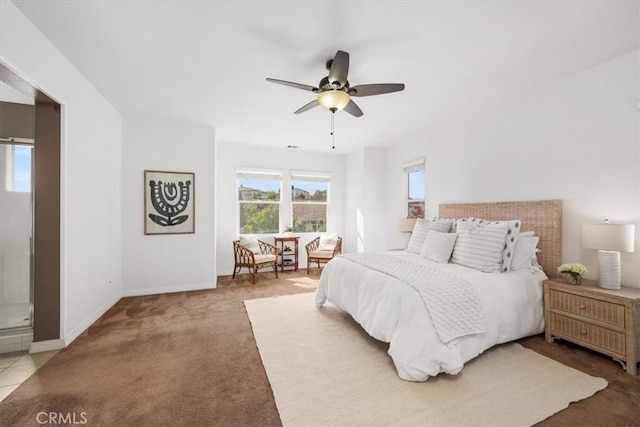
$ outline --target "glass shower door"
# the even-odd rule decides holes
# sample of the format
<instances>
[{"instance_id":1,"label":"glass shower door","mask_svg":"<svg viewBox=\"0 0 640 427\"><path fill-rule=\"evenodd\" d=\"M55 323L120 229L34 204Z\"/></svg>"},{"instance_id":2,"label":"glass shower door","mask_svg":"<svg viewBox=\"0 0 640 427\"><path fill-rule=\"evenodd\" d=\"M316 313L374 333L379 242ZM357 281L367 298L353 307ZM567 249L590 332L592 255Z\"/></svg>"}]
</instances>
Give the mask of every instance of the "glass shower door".
<instances>
[{"instance_id":1,"label":"glass shower door","mask_svg":"<svg viewBox=\"0 0 640 427\"><path fill-rule=\"evenodd\" d=\"M0 303L0 330L28 327L32 326L32 230L33 226L32 205L32 158L33 146L29 144L14 144L0 141Z\"/></svg>"}]
</instances>

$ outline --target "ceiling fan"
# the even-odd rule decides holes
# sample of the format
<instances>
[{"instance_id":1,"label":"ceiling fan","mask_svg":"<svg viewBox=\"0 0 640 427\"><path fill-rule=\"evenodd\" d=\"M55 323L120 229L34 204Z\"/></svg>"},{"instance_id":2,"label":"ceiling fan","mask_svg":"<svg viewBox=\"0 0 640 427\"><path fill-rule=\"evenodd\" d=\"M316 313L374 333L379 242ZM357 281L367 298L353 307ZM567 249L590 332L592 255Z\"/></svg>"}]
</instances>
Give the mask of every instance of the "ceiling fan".
<instances>
[{"instance_id":1,"label":"ceiling fan","mask_svg":"<svg viewBox=\"0 0 640 427\"><path fill-rule=\"evenodd\" d=\"M318 94L316 99L296 110L293 114L299 114L309 110L319 105L334 113L342 109L355 117L359 117L364 114L357 104L353 101L352 97L361 97L385 94L404 90L405 85L401 83L366 84L351 87L347 79L349 67L349 52L338 50L334 58L327 61L326 67L329 72L328 76L321 79L317 87L278 79L266 78L267 81L276 83L312 92Z\"/></svg>"}]
</instances>

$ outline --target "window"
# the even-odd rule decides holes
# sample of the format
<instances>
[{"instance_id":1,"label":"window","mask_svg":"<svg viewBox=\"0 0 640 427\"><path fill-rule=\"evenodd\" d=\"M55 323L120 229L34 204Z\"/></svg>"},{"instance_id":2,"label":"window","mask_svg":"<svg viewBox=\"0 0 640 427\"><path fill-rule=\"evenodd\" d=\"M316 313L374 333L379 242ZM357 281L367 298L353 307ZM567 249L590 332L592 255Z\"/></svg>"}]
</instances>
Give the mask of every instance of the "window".
<instances>
[{"instance_id":1,"label":"window","mask_svg":"<svg viewBox=\"0 0 640 427\"><path fill-rule=\"evenodd\" d=\"M33 146L25 145L4 145L7 165L6 169L7 173L6 178L6 191L15 192L27 193L31 192L31 179L32 157Z\"/></svg>"},{"instance_id":2,"label":"window","mask_svg":"<svg viewBox=\"0 0 640 427\"><path fill-rule=\"evenodd\" d=\"M329 183L330 176L315 175L300 173L292 173L291 179L292 221L293 232L327 232L327 214Z\"/></svg>"},{"instance_id":3,"label":"window","mask_svg":"<svg viewBox=\"0 0 640 427\"><path fill-rule=\"evenodd\" d=\"M425 186L426 180L424 159L420 159L403 165L403 169L405 182L405 202L407 218L424 218L425 214Z\"/></svg>"},{"instance_id":4,"label":"window","mask_svg":"<svg viewBox=\"0 0 640 427\"><path fill-rule=\"evenodd\" d=\"M240 234L254 234L275 233L279 232L279 224L282 176L278 173L246 172L239 171L237 174L237 197L239 209L239 230Z\"/></svg>"}]
</instances>

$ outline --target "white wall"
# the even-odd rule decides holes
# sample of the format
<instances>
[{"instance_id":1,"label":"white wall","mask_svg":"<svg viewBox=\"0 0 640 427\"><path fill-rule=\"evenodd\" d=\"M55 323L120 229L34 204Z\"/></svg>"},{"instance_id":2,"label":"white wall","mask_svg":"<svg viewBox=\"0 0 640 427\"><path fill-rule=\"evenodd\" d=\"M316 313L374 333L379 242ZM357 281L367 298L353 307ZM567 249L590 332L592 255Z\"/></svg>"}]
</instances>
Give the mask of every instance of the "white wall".
<instances>
[{"instance_id":1,"label":"white wall","mask_svg":"<svg viewBox=\"0 0 640 427\"><path fill-rule=\"evenodd\" d=\"M364 252L364 225L363 216L364 207L363 192L364 150L360 149L345 156L345 211L344 215L345 219L345 225L343 249L344 253L353 252Z\"/></svg>"},{"instance_id":2,"label":"white wall","mask_svg":"<svg viewBox=\"0 0 640 427\"><path fill-rule=\"evenodd\" d=\"M1 1L0 6L0 60L10 68L62 104L62 219L61 335L68 341L72 340L120 298L122 286L121 250L122 246L121 219L121 162L122 132L120 115L24 15L10 1Z\"/></svg>"},{"instance_id":3,"label":"white wall","mask_svg":"<svg viewBox=\"0 0 640 427\"><path fill-rule=\"evenodd\" d=\"M385 176L385 160L386 150L372 147L365 147L346 156L345 215L345 252L383 251L387 249L385 231L387 210Z\"/></svg>"},{"instance_id":4,"label":"white wall","mask_svg":"<svg viewBox=\"0 0 640 427\"><path fill-rule=\"evenodd\" d=\"M216 178L217 182L216 234L218 275L231 275L234 267L232 241L238 237L239 229L237 216L236 173L237 168L251 168L283 171L286 180L290 171L327 172L331 174L328 215L328 232L342 234L346 245L350 240L344 233L344 156L338 155L301 152L295 150L262 148L221 142L217 146ZM306 268L306 254L303 246L319 234L301 232L299 244L300 257L299 266ZM283 195L281 210L290 209L289 199ZM263 240L273 244L273 235L262 235ZM247 273L244 268L241 273Z\"/></svg>"},{"instance_id":5,"label":"white wall","mask_svg":"<svg viewBox=\"0 0 640 427\"><path fill-rule=\"evenodd\" d=\"M215 183L215 133L213 128L172 122L125 118L123 132L123 229L124 233L123 248L123 292L125 296L214 288L216 284L214 217ZM156 235L144 235L144 191L143 180L144 170L195 172L195 234Z\"/></svg>"},{"instance_id":6,"label":"white wall","mask_svg":"<svg viewBox=\"0 0 640 427\"><path fill-rule=\"evenodd\" d=\"M435 131L427 131L402 146L388 150L387 160L387 191L390 208L387 229L393 230L392 218L401 218L403 205L400 193L392 190L402 186L401 163L419 157L426 157L427 189L427 216L436 215L439 203L550 199L563 199L563 262L581 262L589 268L589 278L597 278L597 252L580 248L582 223L598 222L607 217L614 222L636 223L636 253L622 255L623 281L627 285L640 287L640 229L639 134L636 101L638 97L638 52L633 52L560 80L556 81L497 110L488 112L479 111L476 116ZM389 233L388 246L397 245L402 237L399 233Z\"/></svg>"}]
</instances>

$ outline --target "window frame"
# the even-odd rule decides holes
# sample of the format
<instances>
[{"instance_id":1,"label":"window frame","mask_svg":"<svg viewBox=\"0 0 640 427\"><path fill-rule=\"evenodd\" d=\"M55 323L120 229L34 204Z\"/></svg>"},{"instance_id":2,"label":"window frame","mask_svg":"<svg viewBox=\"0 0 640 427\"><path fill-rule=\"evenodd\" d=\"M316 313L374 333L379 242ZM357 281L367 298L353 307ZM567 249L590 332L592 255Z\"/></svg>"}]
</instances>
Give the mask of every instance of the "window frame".
<instances>
[{"instance_id":1,"label":"window frame","mask_svg":"<svg viewBox=\"0 0 640 427\"><path fill-rule=\"evenodd\" d=\"M329 224L329 217L331 193L331 174L323 172L301 171L291 171L289 177L289 186L292 190L288 192L291 204L288 227L294 227L294 205L321 205L325 206L325 230L298 231L294 230L295 233L303 234L306 233L326 233L330 229ZM301 201L296 202L293 196L294 181L304 181L307 177L309 182L314 182L314 181L326 183L327 189L326 201L314 201L312 200L300 202Z\"/></svg>"},{"instance_id":2,"label":"window frame","mask_svg":"<svg viewBox=\"0 0 640 427\"><path fill-rule=\"evenodd\" d=\"M406 218L421 218L418 216L412 216L410 204L415 203L422 203L422 219L426 214L426 174L425 159L421 158L402 164L403 180L403 210ZM423 198L418 198L414 199L410 197L411 184L410 183L410 174L419 171L424 171L424 193Z\"/></svg>"},{"instance_id":3,"label":"window frame","mask_svg":"<svg viewBox=\"0 0 640 427\"><path fill-rule=\"evenodd\" d=\"M252 168L242 168L236 170L235 188L236 208L236 230L238 235L254 234L261 235L267 235L279 233L277 231L263 231L247 233L242 231L241 218L242 205L277 205L278 209L278 223L277 228L280 228L282 214L283 194L283 187L284 179L282 171L256 169ZM242 175L247 176L274 176L273 181L279 182L279 200L259 199L241 200L239 190L240 186L238 181L243 178ZM257 178L258 179L264 179L271 182L271 179Z\"/></svg>"}]
</instances>

